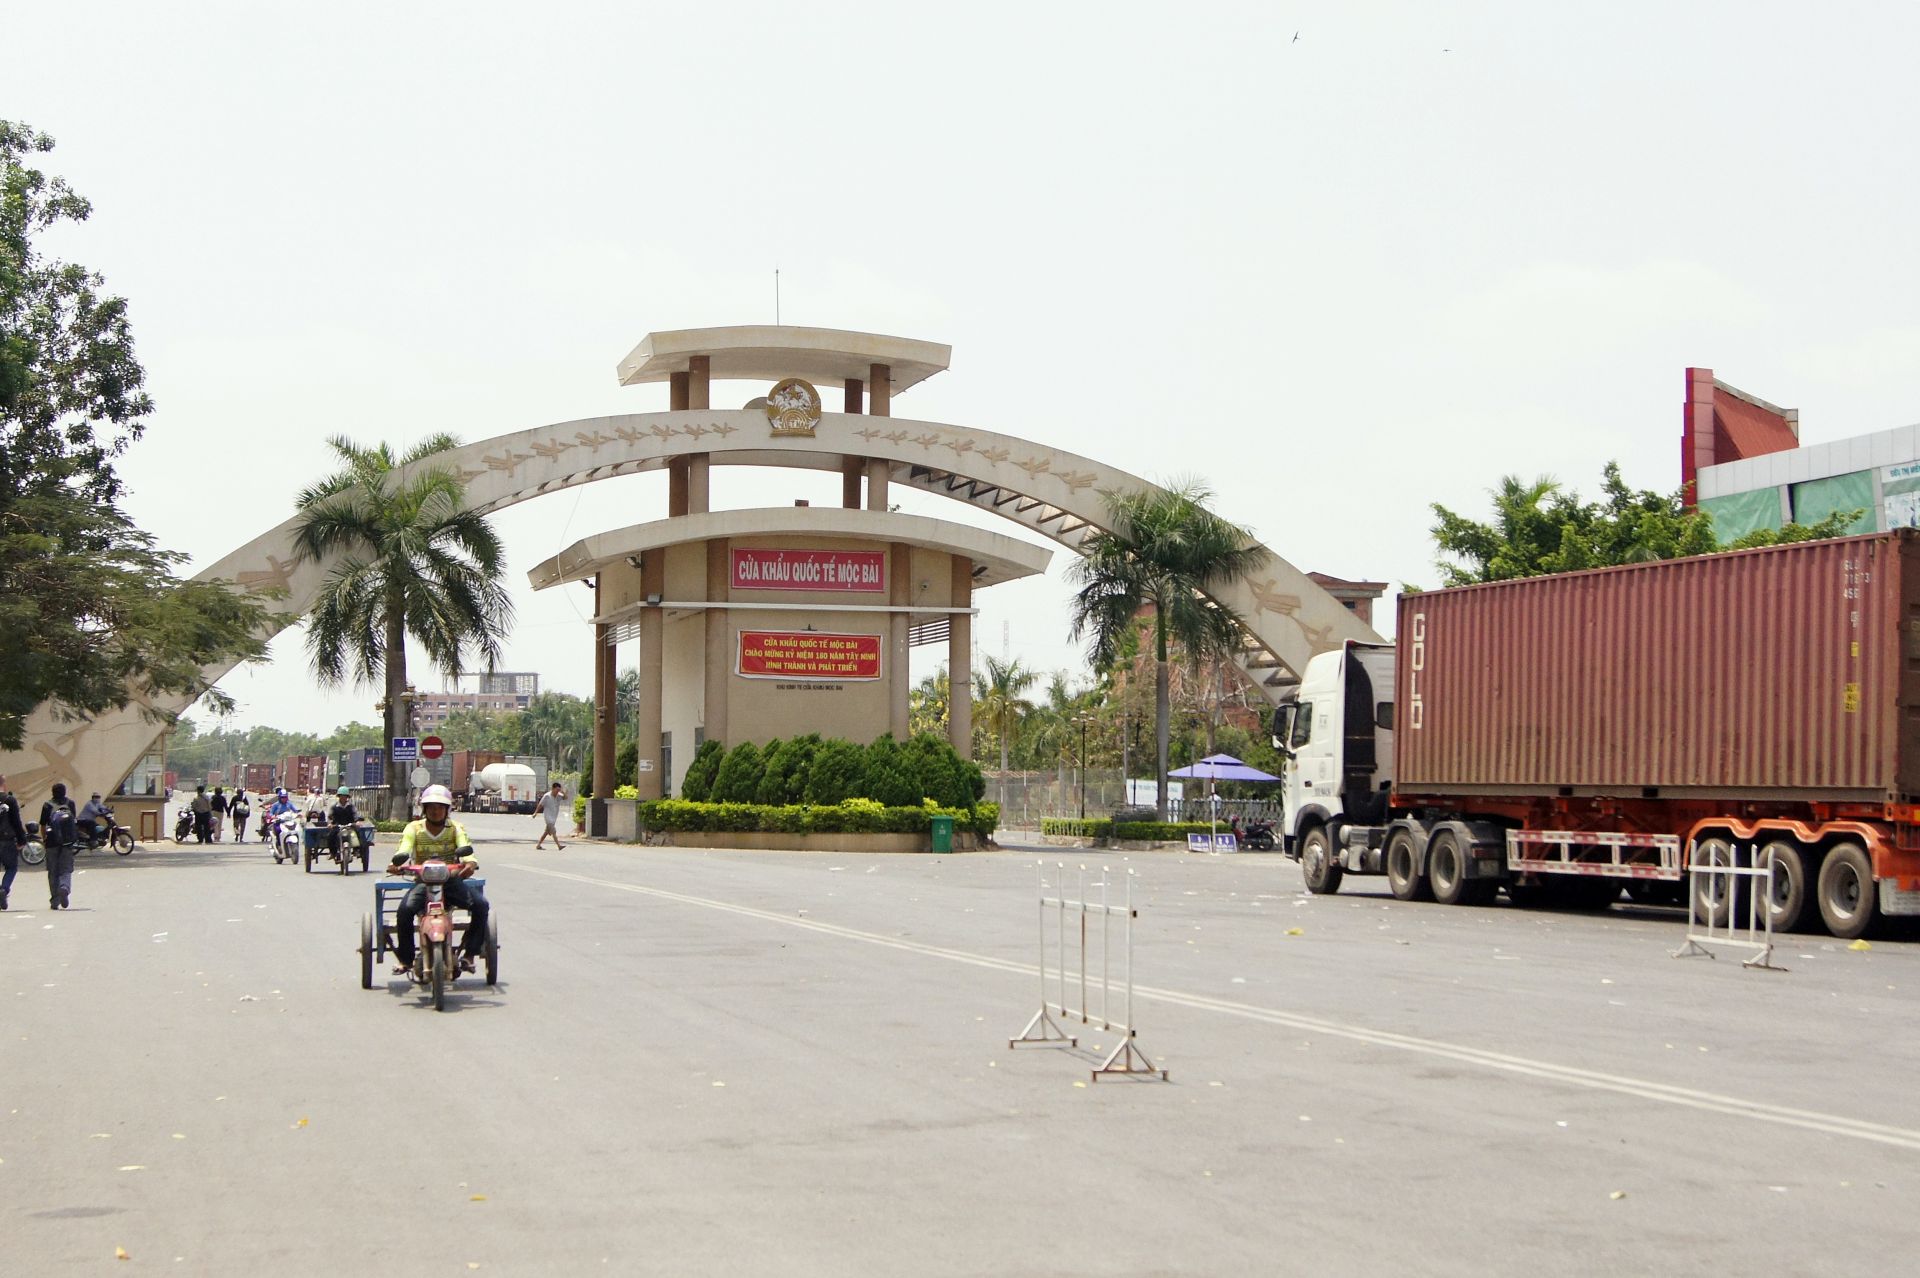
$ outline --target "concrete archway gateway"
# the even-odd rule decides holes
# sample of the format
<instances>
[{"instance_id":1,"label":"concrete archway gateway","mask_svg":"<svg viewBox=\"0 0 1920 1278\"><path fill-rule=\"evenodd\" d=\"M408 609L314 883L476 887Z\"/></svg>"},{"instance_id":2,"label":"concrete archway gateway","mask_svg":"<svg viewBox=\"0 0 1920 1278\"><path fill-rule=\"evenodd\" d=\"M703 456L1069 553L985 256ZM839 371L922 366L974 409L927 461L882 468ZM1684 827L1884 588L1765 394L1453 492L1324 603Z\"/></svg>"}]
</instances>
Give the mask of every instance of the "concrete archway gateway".
<instances>
[{"instance_id":1,"label":"concrete archway gateway","mask_svg":"<svg viewBox=\"0 0 1920 1278\"><path fill-rule=\"evenodd\" d=\"M669 383L668 411L596 417L545 425L464 446L423 463L454 468L476 507L488 512L587 483L656 470L669 471L669 516L706 511L707 472L712 465L787 466L838 472L843 476L843 507L886 511L893 482L961 501L1032 530L1075 552L1106 518L1103 493L1151 489L1150 482L1115 467L1037 442L973 427L893 417L891 397L947 368L951 348L934 343L864 333L786 326L742 326L649 334L617 368L622 384ZM1262 566L1224 585L1214 597L1246 619L1242 666L1269 697L1295 678L1309 657L1349 639L1377 641L1379 636L1301 571L1271 551ZM165 730L142 711L178 714L191 698L147 698L89 721L64 722L43 705L28 718L24 749L0 754L0 767L23 800L31 801L58 780L83 793L126 777ZM198 577L284 592L279 608L298 617L310 610L333 563L298 558L291 518L206 567ZM799 410L711 408L710 387L715 379L840 386L844 412L822 412L817 400ZM210 684L234 668L230 663L205 671Z\"/></svg>"}]
</instances>

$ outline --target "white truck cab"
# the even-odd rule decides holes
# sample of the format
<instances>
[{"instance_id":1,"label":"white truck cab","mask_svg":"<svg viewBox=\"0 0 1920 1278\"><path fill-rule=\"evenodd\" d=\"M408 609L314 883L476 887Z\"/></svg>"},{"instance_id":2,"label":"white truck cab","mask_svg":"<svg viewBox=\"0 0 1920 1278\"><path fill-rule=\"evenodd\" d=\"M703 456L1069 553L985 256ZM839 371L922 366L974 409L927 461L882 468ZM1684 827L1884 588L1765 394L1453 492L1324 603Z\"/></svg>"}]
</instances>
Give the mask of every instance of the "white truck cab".
<instances>
[{"instance_id":1,"label":"white truck cab","mask_svg":"<svg viewBox=\"0 0 1920 1278\"><path fill-rule=\"evenodd\" d=\"M1287 760L1283 788L1284 815L1280 831L1286 851L1301 860L1310 885L1331 875L1336 886L1341 867L1360 873L1378 872L1379 839L1361 839L1353 849L1343 849L1342 827L1380 827L1386 819L1391 786L1395 647L1349 640L1338 650L1321 654L1308 661L1301 684L1284 695L1272 719L1273 743Z\"/></svg>"}]
</instances>

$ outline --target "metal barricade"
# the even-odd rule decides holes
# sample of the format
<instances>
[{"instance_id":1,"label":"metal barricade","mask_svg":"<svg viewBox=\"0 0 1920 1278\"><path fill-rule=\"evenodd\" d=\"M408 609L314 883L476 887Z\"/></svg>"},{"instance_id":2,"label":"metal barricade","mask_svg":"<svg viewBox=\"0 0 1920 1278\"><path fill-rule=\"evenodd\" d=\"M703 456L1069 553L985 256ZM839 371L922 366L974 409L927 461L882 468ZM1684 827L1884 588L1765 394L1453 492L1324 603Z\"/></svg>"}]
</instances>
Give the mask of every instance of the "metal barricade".
<instances>
[{"instance_id":1,"label":"metal barricade","mask_svg":"<svg viewBox=\"0 0 1920 1278\"><path fill-rule=\"evenodd\" d=\"M1773 861L1758 859L1756 845L1723 838L1691 842L1687 851L1687 879L1688 916L1685 942L1671 957L1702 955L1717 957L1709 946L1722 946L1756 951L1742 963L1743 967L1780 971L1788 970L1770 961L1774 947L1772 920ZM1717 924L1715 915L1725 916Z\"/></svg>"},{"instance_id":2,"label":"metal barricade","mask_svg":"<svg viewBox=\"0 0 1920 1278\"><path fill-rule=\"evenodd\" d=\"M1110 1075L1169 1077L1166 1070L1157 1068L1137 1045L1134 1023L1132 958L1133 925L1139 914L1132 902L1134 871L1127 871L1125 904L1110 903L1111 876L1107 867L1101 867L1096 885L1099 901L1089 900L1086 865L1078 866L1078 900L1067 897L1065 863L1055 862L1055 879L1050 896L1044 860L1036 862L1039 914L1039 1008L1018 1036L1009 1040L1010 1049L1024 1043L1076 1047L1078 1041L1055 1021L1078 1019L1082 1025L1098 1024L1103 1031L1120 1033L1121 1039L1092 1073L1093 1082ZM1115 981L1112 971L1112 922L1121 919L1122 969L1119 980L1124 1000L1117 1020L1112 1005ZM1049 973L1049 914L1054 915L1053 968ZM1092 975L1089 945L1097 941L1098 975ZM1099 1011L1090 1010L1090 991L1099 993ZM1077 987L1078 1005L1070 1000Z\"/></svg>"}]
</instances>

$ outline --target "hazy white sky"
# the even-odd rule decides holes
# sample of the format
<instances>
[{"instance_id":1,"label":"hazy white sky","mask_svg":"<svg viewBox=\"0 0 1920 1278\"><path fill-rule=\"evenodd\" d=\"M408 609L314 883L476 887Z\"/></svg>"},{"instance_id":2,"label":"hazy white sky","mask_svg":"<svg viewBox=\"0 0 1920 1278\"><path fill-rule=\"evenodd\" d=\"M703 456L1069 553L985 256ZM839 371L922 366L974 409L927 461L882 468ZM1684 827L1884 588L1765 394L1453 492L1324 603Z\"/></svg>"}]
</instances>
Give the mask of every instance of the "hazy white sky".
<instances>
[{"instance_id":1,"label":"hazy white sky","mask_svg":"<svg viewBox=\"0 0 1920 1278\"><path fill-rule=\"evenodd\" d=\"M283 520L300 485L326 470L329 433L405 443L437 429L471 440L583 415L665 409L664 387L619 388L614 363L648 330L772 320L772 269L781 268L784 319L951 343L953 370L898 398L895 413L1041 439L1157 479L1195 472L1217 490L1217 506L1303 570L1432 583L1429 501L1477 512L1501 473L1552 474L1589 492L1609 458L1639 487L1676 487L1683 368L1692 363L1801 415L1809 443L1920 420L1913 62L1920 8L1885 4L1622 3L910 4L103 4L69 0L9 12L0 111L57 137L51 164L96 204L93 220L52 243L128 297L158 414L125 465L135 518L202 564ZM591 688L584 594L526 590L524 570L582 535L664 514L664 476L605 482L502 512L519 612L507 662L578 694ZM285 634L269 665L229 677L240 722L318 729L371 713L372 691L314 687L299 632ZM1064 553L1048 578L987 592L976 636L1045 669L1080 664L1066 635ZM715 506L838 501L837 477L717 470ZM910 495L907 510L967 520L959 504ZM765 387L725 384L714 404L740 404Z\"/></svg>"}]
</instances>

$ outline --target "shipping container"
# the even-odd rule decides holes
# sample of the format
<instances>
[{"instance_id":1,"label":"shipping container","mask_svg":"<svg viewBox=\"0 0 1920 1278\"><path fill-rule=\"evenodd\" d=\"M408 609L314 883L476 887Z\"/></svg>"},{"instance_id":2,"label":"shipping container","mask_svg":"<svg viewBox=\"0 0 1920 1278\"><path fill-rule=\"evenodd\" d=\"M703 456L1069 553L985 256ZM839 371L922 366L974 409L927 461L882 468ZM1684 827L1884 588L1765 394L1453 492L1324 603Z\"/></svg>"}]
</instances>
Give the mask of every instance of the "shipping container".
<instances>
[{"instance_id":1,"label":"shipping container","mask_svg":"<svg viewBox=\"0 0 1920 1278\"><path fill-rule=\"evenodd\" d=\"M366 787L376 787L385 785L385 761L383 749L377 747L366 747L340 752L337 761L337 774L340 779L338 784L355 789Z\"/></svg>"},{"instance_id":2,"label":"shipping container","mask_svg":"<svg viewBox=\"0 0 1920 1278\"><path fill-rule=\"evenodd\" d=\"M1396 789L1471 794L1614 794L1894 802L1920 798L1920 672L1903 669L1907 617L1920 618L1920 544L1903 535L1824 541L1400 596L1397 681L1404 714L1394 741Z\"/></svg>"},{"instance_id":3,"label":"shipping container","mask_svg":"<svg viewBox=\"0 0 1920 1278\"><path fill-rule=\"evenodd\" d=\"M1312 658L1274 713L1273 740L1287 757L1282 837L1313 892L1336 892L1344 873L1384 874L1396 898L1482 904L1503 889L1512 900L1602 908L1625 890L1642 902L1682 902L1723 926L1742 895L1691 866L1742 866L1769 877L1766 916L1779 931L1820 921L1838 937L1858 937L1878 915L1920 915L1920 531L1907 530L1401 596L1397 646L1352 642Z\"/></svg>"},{"instance_id":4,"label":"shipping container","mask_svg":"<svg viewBox=\"0 0 1920 1278\"><path fill-rule=\"evenodd\" d=\"M278 771L279 784L288 789L291 794L302 794L323 789L327 779L327 757L323 755L283 756Z\"/></svg>"},{"instance_id":5,"label":"shipping container","mask_svg":"<svg viewBox=\"0 0 1920 1278\"><path fill-rule=\"evenodd\" d=\"M256 793L273 791L276 783L276 769L273 764L263 763L249 763L239 766L236 782L250 792Z\"/></svg>"}]
</instances>

